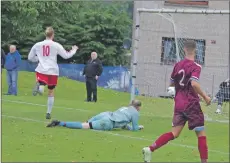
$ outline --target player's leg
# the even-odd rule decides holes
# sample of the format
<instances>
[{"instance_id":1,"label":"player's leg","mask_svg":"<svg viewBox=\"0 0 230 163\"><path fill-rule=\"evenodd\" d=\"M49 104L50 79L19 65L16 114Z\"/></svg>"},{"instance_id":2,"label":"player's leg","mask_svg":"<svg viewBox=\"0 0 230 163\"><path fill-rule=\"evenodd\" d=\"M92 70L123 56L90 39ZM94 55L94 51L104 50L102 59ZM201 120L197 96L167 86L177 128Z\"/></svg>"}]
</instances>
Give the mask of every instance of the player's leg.
<instances>
[{"instance_id":1,"label":"player's leg","mask_svg":"<svg viewBox=\"0 0 230 163\"><path fill-rule=\"evenodd\" d=\"M222 106L224 99L224 93L222 88L219 92L219 94L217 100L218 100L217 109L215 113L220 114L222 113Z\"/></svg>"},{"instance_id":2,"label":"player's leg","mask_svg":"<svg viewBox=\"0 0 230 163\"><path fill-rule=\"evenodd\" d=\"M151 161L151 157L152 153L153 152L161 147L165 145L170 141L178 137L183 129L185 124L187 120L183 113L179 112L175 112L174 114L172 126L173 126L171 132L168 132L161 135L153 144L148 147L143 148L142 152L144 156L144 160L145 162L149 162Z\"/></svg>"},{"instance_id":3,"label":"player's leg","mask_svg":"<svg viewBox=\"0 0 230 163\"><path fill-rule=\"evenodd\" d=\"M113 123L110 119L106 118L103 119L87 123L77 122L66 122L54 120L46 126L49 127L51 127L60 126L69 128L74 129L86 129L103 130L109 130L113 129Z\"/></svg>"},{"instance_id":4,"label":"player's leg","mask_svg":"<svg viewBox=\"0 0 230 163\"><path fill-rule=\"evenodd\" d=\"M54 85L52 86L48 86L48 93L47 106L46 119L51 119L51 114L54 102L54 92L55 86Z\"/></svg>"},{"instance_id":5,"label":"player's leg","mask_svg":"<svg viewBox=\"0 0 230 163\"><path fill-rule=\"evenodd\" d=\"M39 88L39 82L37 80L36 83L34 87L32 92L33 96L36 96L38 92Z\"/></svg>"},{"instance_id":6,"label":"player's leg","mask_svg":"<svg viewBox=\"0 0 230 163\"><path fill-rule=\"evenodd\" d=\"M38 82L39 84L38 88L38 92L41 96L44 92L44 88L45 90L46 83L40 81Z\"/></svg>"},{"instance_id":7,"label":"player's leg","mask_svg":"<svg viewBox=\"0 0 230 163\"><path fill-rule=\"evenodd\" d=\"M54 90L57 84L58 76L50 75L48 77L48 95L47 106L47 110L46 119L51 119L51 114L54 102Z\"/></svg>"},{"instance_id":8,"label":"player's leg","mask_svg":"<svg viewBox=\"0 0 230 163\"><path fill-rule=\"evenodd\" d=\"M37 72L36 73L36 84L33 90L33 95L35 96L39 93L41 96L44 92L44 87L47 85L48 81L48 76L43 74L41 74Z\"/></svg>"},{"instance_id":9,"label":"player's leg","mask_svg":"<svg viewBox=\"0 0 230 163\"><path fill-rule=\"evenodd\" d=\"M222 112L222 101L221 103L218 99L218 103L217 108L215 112L217 114L221 114Z\"/></svg>"},{"instance_id":10,"label":"player's leg","mask_svg":"<svg viewBox=\"0 0 230 163\"><path fill-rule=\"evenodd\" d=\"M42 95L44 92L44 88L45 90L46 83L42 81L37 81L35 86L33 90L33 96L36 96L38 94Z\"/></svg>"},{"instance_id":11,"label":"player's leg","mask_svg":"<svg viewBox=\"0 0 230 163\"><path fill-rule=\"evenodd\" d=\"M180 125L182 126L178 126L172 127L172 131L170 132L165 133L160 136L153 144L148 147L143 148L142 152L144 156L144 161L147 162L151 162L152 152L153 152L161 147L165 145L170 141L173 140L178 137L183 129L184 125Z\"/></svg>"},{"instance_id":12,"label":"player's leg","mask_svg":"<svg viewBox=\"0 0 230 163\"><path fill-rule=\"evenodd\" d=\"M90 129L90 127L89 123L75 122L60 122L59 125L60 126L69 128L74 129Z\"/></svg>"},{"instance_id":13,"label":"player's leg","mask_svg":"<svg viewBox=\"0 0 230 163\"><path fill-rule=\"evenodd\" d=\"M206 163L208 158L208 149L206 135L204 125L204 115L201 109L199 104L197 104L197 107L193 107L190 112L188 122L189 130L194 130L196 133L198 140L198 149L200 154L200 158L202 163Z\"/></svg>"},{"instance_id":14,"label":"player's leg","mask_svg":"<svg viewBox=\"0 0 230 163\"><path fill-rule=\"evenodd\" d=\"M198 140L198 147L200 155L201 162L203 163L207 163L208 155L208 150L207 141L206 134L204 130L200 131L197 131L195 130Z\"/></svg>"},{"instance_id":15,"label":"player's leg","mask_svg":"<svg viewBox=\"0 0 230 163\"><path fill-rule=\"evenodd\" d=\"M160 136L150 147L150 149L152 152L166 144L171 140L175 139L175 138L179 137L180 134L184 127L184 125L181 125L177 126L173 126L171 132L166 133Z\"/></svg>"},{"instance_id":16,"label":"player's leg","mask_svg":"<svg viewBox=\"0 0 230 163\"><path fill-rule=\"evenodd\" d=\"M75 122L67 122L55 120L52 121L52 122L47 125L47 127L53 127L60 126L69 128L74 129L90 129L90 127L89 123Z\"/></svg>"}]
</instances>

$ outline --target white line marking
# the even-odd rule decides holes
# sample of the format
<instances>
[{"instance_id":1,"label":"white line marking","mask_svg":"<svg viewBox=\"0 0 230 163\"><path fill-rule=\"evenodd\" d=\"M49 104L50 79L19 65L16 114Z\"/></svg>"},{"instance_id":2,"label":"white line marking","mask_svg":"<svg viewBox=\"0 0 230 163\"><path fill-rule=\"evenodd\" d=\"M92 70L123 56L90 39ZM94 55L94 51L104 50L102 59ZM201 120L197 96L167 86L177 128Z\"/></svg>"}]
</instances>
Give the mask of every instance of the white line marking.
<instances>
[{"instance_id":1,"label":"white line marking","mask_svg":"<svg viewBox=\"0 0 230 163\"><path fill-rule=\"evenodd\" d=\"M31 121L41 123L47 123L47 122L33 119L21 117L14 116L2 115L2 117L6 117L9 118L22 120L27 121Z\"/></svg>"},{"instance_id":2,"label":"white line marking","mask_svg":"<svg viewBox=\"0 0 230 163\"><path fill-rule=\"evenodd\" d=\"M20 101L8 100L2 99L0 100L13 103L24 104L28 105L39 106L45 107L48 105L40 104L33 103ZM55 106L53 107L58 108L70 110L77 110L83 112L92 112L92 111L80 109L72 108L63 107L59 106Z\"/></svg>"},{"instance_id":3,"label":"white line marking","mask_svg":"<svg viewBox=\"0 0 230 163\"><path fill-rule=\"evenodd\" d=\"M3 99L1 99L2 101L14 103L23 104L29 105L38 106L46 107L47 106L43 104L29 103L31 102L18 101ZM142 112L140 115L148 117L164 118L173 118L169 116L164 116L154 115L151 113L146 112ZM83 112L92 112L96 113L95 111L84 109L70 108L59 106L55 106L53 107L58 108L72 110L77 110ZM229 124L229 120L220 120L206 119L207 122L211 122L222 123Z\"/></svg>"},{"instance_id":4,"label":"white line marking","mask_svg":"<svg viewBox=\"0 0 230 163\"><path fill-rule=\"evenodd\" d=\"M135 137L126 135L118 134L119 133L114 133L107 131L101 131L93 130L93 131L102 133L114 136L122 137L130 139L140 140L145 141L153 142L153 140L148 139L139 137ZM48 122L33 119L21 117L14 116L2 115L2 117L17 119L23 120L26 121L31 121L41 123L46 123ZM193 149L197 149L197 147L193 146L192 146L181 144L172 143L170 142L169 144L176 146L187 148ZM209 152L218 153L224 155L229 155L229 153L224 152L216 150L213 150L209 149Z\"/></svg>"}]
</instances>

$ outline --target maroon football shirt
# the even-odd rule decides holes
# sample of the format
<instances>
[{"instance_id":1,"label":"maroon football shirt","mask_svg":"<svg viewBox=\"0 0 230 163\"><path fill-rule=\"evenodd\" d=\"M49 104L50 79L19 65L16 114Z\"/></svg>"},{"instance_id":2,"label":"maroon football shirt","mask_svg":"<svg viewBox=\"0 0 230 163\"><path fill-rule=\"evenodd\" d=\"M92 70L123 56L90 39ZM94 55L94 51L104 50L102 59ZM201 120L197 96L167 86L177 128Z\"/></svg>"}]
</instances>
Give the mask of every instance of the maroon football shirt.
<instances>
[{"instance_id":1,"label":"maroon football shirt","mask_svg":"<svg viewBox=\"0 0 230 163\"><path fill-rule=\"evenodd\" d=\"M199 99L198 95L194 90L191 85L191 80L199 81L199 79L201 71L201 67L200 65L193 61L188 59L184 59L176 64L171 75L171 80L175 85L176 94L175 95L175 110L183 110L187 109L190 104L196 103L198 102L199 104Z\"/></svg>"}]
</instances>

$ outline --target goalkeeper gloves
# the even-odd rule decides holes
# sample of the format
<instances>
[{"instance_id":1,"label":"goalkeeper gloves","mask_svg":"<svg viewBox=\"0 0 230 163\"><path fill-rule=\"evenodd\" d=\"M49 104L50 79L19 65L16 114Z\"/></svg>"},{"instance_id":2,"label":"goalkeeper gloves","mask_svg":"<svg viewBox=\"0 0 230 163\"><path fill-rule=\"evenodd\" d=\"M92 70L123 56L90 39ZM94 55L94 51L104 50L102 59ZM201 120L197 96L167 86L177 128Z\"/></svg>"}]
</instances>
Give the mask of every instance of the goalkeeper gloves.
<instances>
[{"instance_id":1,"label":"goalkeeper gloves","mask_svg":"<svg viewBox=\"0 0 230 163\"><path fill-rule=\"evenodd\" d=\"M143 125L139 125L139 130L145 129L144 128L144 126Z\"/></svg>"}]
</instances>

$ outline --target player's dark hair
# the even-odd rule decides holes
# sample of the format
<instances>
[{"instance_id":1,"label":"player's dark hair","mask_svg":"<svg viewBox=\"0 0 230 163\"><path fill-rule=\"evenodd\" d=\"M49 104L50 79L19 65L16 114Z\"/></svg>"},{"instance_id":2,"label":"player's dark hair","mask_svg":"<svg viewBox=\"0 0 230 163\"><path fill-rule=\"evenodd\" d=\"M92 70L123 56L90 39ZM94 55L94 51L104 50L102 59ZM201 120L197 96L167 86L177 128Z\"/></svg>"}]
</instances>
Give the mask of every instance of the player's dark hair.
<instances>
[{"instance_id":1,"label":"player's dark hair","mask_svg":"<svg viewBox=\"0 0 230 163\"><path fill-rule=\"evenodd\" d=\"M141 105L141 101L137 100L132 100L131 105L132 106L137 107L141 107L142 103Z\"/></svg>"},{"instance_id":2,"label":"player's dark hair","mask_svg":"<svg viewBox=\"0 0 230 163\"><path fill-rule=\"evenodd\" d=\"M196 49L196 42L194 40L190 39L188 41L187 39L184 43L184 47L188 50L192 50Z\"/></svg>"}]
</instances>

